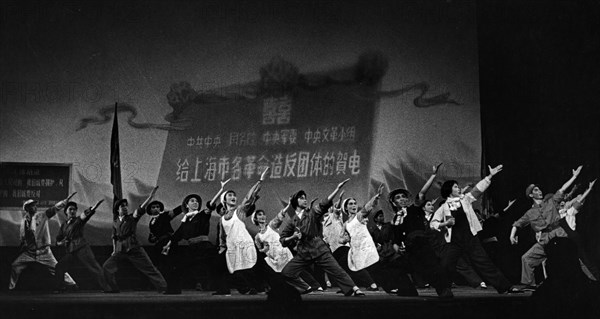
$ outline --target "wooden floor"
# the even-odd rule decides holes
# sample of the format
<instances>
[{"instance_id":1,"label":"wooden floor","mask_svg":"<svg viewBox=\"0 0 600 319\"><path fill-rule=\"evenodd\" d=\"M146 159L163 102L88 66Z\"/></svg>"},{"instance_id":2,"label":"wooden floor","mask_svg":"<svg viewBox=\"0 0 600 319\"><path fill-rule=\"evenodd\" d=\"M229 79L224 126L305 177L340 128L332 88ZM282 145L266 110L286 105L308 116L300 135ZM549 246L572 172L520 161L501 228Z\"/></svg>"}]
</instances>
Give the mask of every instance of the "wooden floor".
<instances>
[{"instance_id":1,"label":"wooden floor","mask_svg":"<svg viewBox=\"0 0 600 319\"><path fill-rule=\"evenodd\" d=\"M145 318L179 319L186 318L363 318L448 318L508 318L532 317L526 314L528 300L532 293L500 295L494 289L480 290L464 287L454 289L455 298L443 301L437 297L433 289L419 289L419 297L400 297L382 292L367 292L365 297L345 297L333 291L317 292L302 296L302 301L297 304L273 304L264 293L256 295L241 295L234 290L230 296L212 296L210 292L185 291L180 295L163 295L150 291L124 291L118 294L105 294L98 292L81 292L58 294L47 292L0 292L0 318Z\"/></svg>"}]
</instances>

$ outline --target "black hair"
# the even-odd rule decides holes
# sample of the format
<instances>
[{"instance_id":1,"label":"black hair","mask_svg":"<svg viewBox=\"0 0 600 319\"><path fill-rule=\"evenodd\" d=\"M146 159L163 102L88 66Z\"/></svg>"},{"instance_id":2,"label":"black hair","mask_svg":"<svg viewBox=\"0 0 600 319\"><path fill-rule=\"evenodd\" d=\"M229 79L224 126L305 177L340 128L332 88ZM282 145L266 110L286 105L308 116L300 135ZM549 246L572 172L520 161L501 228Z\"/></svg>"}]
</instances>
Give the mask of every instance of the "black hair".
<instances>
[{"instance_id":1,"label":"black hair","mask_svg":"<svg viewBox=\"0 0 600 319\"><path fill-rule=\"evenodd\" d=\"M442 198L446 199L447 198L452 194L452 189L455 184L458 184L457 181L453 180L449 180L447 181L446 181L442 184L440 192Z\"/></svg>"}]
</instances>

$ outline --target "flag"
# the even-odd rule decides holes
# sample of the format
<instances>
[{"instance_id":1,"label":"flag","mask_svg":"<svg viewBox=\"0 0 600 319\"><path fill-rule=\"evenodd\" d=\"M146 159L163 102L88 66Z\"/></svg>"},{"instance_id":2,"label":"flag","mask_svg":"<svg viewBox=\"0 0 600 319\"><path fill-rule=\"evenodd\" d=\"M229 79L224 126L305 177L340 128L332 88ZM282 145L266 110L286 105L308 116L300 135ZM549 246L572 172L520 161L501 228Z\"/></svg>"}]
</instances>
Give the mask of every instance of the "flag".
<instances>
[{"instance_id":1,"label":"flag","mask_svg":"<svg viewBox=\"0 0 600 319\"><path fill-rule=\"evenodd\" d=\"M117 103L115 103L115 108L113 120L113 125L111 139L111 154L110 158L111 176L111 183L113 186L113 206L119 199L123 198L121 181L120 160L119 136L118 131Z\"/></svg>"}]
</instances>

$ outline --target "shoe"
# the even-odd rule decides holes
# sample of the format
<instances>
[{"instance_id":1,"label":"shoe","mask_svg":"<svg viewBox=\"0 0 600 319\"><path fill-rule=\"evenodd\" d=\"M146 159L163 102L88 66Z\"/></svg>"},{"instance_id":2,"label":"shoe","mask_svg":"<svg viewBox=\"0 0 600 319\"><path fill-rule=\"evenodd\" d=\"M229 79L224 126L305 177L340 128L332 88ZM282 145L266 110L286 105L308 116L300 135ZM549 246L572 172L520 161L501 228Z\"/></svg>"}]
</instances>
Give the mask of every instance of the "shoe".
<instances>
[{"instance_id":1,"label":"shoe","mask_svg":"<svg viewBox=\"0 0 600 319\"><path fill-rule=\"evenodd\" d=\"M506 294L515 294L524 293L524 290L516 287L512 287L507 290L507 291L501 293Z\"/></svg>"},{"instance_id":2,"label":"shoe","mask_svg":"<svg viewBox=\"0 0 600 319\"><path fill-rule=\"evenodd\" d=\"M321 287L319 287L314 291L319 292L324 292L324 289Z\"/></svg>"},{"instance_id":3,"label":"shoe","mask_svg":"<svg viewBox=\"0 0 600 319\"><path fill-rule=\"evenodd\" d=\"M368 291L379 291L379 288L377 287L369 287L365 289Z\"/></svg>"},{"instance_id":4,"label":"shoe","mask_svg":"<svg viewBox=\"0 0 600 319\"><path fill-rule=\"evenodd\" d=\"M75 292L79 291L79 287L76 283L75 285L67 285L64 290L70 292Z\"/></svg>"},{"instance_id":5,"label":"shoe","mask_svg":"<svg viewBox=\"0 0 600 319\"><path fill-rule=\"evenodd\" d=\"M258 293L258 292L255 288L251 288L248 292L249 295L257 295Z\"/></svg>"},{"instance_id":6,"label":"shoe","mask_svg":"<svg viewBox=\"0 0 600 319\"><path fill-rule=\"evenodd\" d=\"M355 290L354 290L348 295L346 296L358 297L365 296L365 293L363 292L359 289Z\"/></svg>"},{"instance_id":7,"label":"shoe","mask_svg":"<svg viewBox=\"0 0 600 319\"><path fill-rule=\"evenodd\" d=\"M336 294L343 294L344 293L343 290L341 290L341 289L337 291Z\"/></svg>"},{"instance_id":8,"label":"shoe","mask_svg":"<svg viewBox=\"0 0 600 319\"><path fill-rule=\"evenodd\" d=\"M248 293L251 290L248 288L240 288L239 290L238 288L238 292L241 294L245 294L244 295Z\"/></svg>"},{"instance_id":9,"label":"shoe","mask_svg":"<svg viewBox=\"0 0 600 319\"><path fill-rule=\"evenodd\" d=\"M310 287L308 288L302 292L301 291L301 295L311 294L310 293L314 290Z\"/></svg>"},{"instance_id":10,"label":"shoe","mask_svg":"<svg viewBox=\"0 0 600 319\"><path fill-rule=\"evenodd\" d=\"M476 286L475 289L482 290L484 290L488 288L486 284L484 283L486 282L481 282L480 285Z\"/></svg>"},{"instance_id":11,"label":"shoe","mask_svg":"<svg viewBox=\"0 0 600 319\"><path fill-rule=\"evenodd\" d=\"M213 293L211 294L214 295L231 295L231 292L228 290L219 290Z\"/></svg>"},{"instance_id":12,"label":"shoe","mask_svg":"<svg viewBox=\"0 0 600 319\"><path fill-rule=\"evenodd\" d=\"M330 280L326 281L326 287L328 288L332 288L332 285L330 281L328 281Z\"/></svg>"},{"instance_id":13,"label":"shoe","mask_svg":"<svg viewBox=\"0 0 600 319\"><path fill-rule=\"evenodd\" d=\"M446 288L441 290L436 290L437 293L439 298L442 299L452 299L454 296L451 289L450 288Z\"/></svg>"},{"instance_id":14,"label":"shoe","mask_svg":"<svg viewBox=\"0 0 600 319\"><path fill-rule=\"evenodd\" d=\"M537 287L536 285L527 285L521 290L524 291L536 291Z\"/></svg>"},{"instance_id":15,"label":"shoe","mask_svg":"<svg viewBox=\"0 0 600 319\"><path fill-rule=\"evenodd\" d=\"M389 292L389 293L394 294L398 293L398 289L391 289Z\"/></svg>"}]
</instances>

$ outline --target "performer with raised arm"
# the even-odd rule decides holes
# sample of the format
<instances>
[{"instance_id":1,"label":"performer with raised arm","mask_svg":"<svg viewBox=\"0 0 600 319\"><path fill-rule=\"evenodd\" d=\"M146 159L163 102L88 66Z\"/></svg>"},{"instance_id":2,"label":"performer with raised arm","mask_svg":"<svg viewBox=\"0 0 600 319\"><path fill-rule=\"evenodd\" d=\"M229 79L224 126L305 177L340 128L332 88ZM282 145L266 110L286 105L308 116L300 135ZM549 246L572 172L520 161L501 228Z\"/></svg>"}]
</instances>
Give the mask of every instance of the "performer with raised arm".
<instances>
[{"instance_id":1,"label":"performer with raised arm","mask_svg":"<svg viewBox=\"0 0 600 319\"><path fill-rule=\"evenodd\" d=\"M103 265L103 269L106 280L111 289L107 293L119 293L119 288L116 281L115 275L118 270L118 262L123 259L129 260L135 268L147 276L158 292L162 292L166 290L167 284L163 276L153 264L146 252L140 245L136 235L137 225L141 217L146 211L146 207L153 197L159 187L157 185L152 191L148 198L131 214L129 214L128 207L128 201L125 199L121 199L116 202L113 209L115 218L113 222L113 233L112 237L113 245L113 252Z\"/></svg>"},{"instance_id":2,"label":"performer with raised arm","mask_svg":"<svg viewBox=\"0 0 600 319\"><path fill-rule=\"evenodd\" d=\"M254 241L245 226L244 220L254 212L255 208L255 204L258 199L258 194L269 168L267 167L262 173L259 180L252 186L240 205L237 205L237 200L236 193L231 189L221 194L221 202L224 209L224 213L221 218L220 245L219 253L225 253L227 268L231 274L235 273L240 276L245 283L246 287L241 287L237 290L243 294L247 293L252 294L257 294L257 284L251 269L256 263L257 259L257 253L254 245Z\"/></svg>"},{"instance_id":3,"label":"performer with raised arm","mask_svg":"<svg viewBox=\"0 0 600 319\"><path fill-rule=\"evenodd\" d=\"M202 204L202 200L200 196L196 194L190 194L185 197L181 206L184 214L181 224L170 240L163 249L163 254L168 254L173 261L172 266L167 277L168 284L168 288L165 294L181 294L181 285L184 271L193 268L193 273L196 278L196 283L197 291L201 289L202 274L199 268L203 267L206 271L207 278L212 278L212 268L213 260L216 255L216 248L209 240L210 221L211 215L216 206L216 202L224 190L225 185L231 180L221 181L221 186L213 198L207 204L207 208L200 210ZM186 240L189 244L184 255L181 248L177 243L182 240Z\"/></svg>"},{"instance_id":4,"label":"performer with raised arm","mask_svg":"<svg viewBox=\"0 0 600 319\"><path fill-rule=\"evenodd\" d=\"M67 289L64 285L64 276L75 259L78 259L87 270L92 273L99 287L105 292L110 289L106 282L103 273L102 268L97 261L91 249L89 244L83 236L83 229L91 217L95 214L96 210L103 201L101 200L93 206L87 209L81 214L77 215L78 205L74 202L68 202L64 209L67 220L62 224L56 239L58 245L64 245L66 248L66 253L56 266L56 292L62 292Z\"/></svg>"},{"instance_id":5,"label":"performer with raised arm","mask_svg":"<svg viewBox=\"0 0 600 319\"><path fill-rule=\"evenodd\" d=\"M359 211L356 199L351 197L344 200L342 204L342 210L349 215L348 221L344 224L343 237L340 243L348 242L350 246L345 256L345 261L338 260L338 263L344 268L344 262L347 266L347 272L356 283L363 281L369 291L377 291L378 287L366 268L371 266L379 261L379 255L376 247L366 225L368 221L368 217L376 205L383 190L383 183L375 195Z\"/></svg>"},{"instance_id":6,"label":"performer with raised arm","mask_svg":"<svg viewBox=\"0 0 600 319\"><path fill-rule=\"evenodd\" d=\"M156 258L156 266L163 276L167 276L172 266L167 255L162 254L164 246L170 241L174 231L171 225L171 221L177 216L182 213L182 206L180 205L171 210L165 210L164 204L158 200L154 200L146 207L146 213L151 217L148 225L149 231L148 241L154 245L154 255Z\"/></svg>"},{"instance_id":7,"label":"performer with raised arm","mask_svg":"<svg viewBox=\"0 0 600 319\"><path fill-rule=\"evenodd\" d=\"M388 200L395 213L391 226L394 230L394 248L398 251L406 244L406 256L412 272L427 283L433 286L440 298L453 298L449 275L443 267L437 253L445 241L429 230L429 219L425 217L425 209L433 210L433 201L428 201L425 196L436 177L440 167L444 163L440 163L433 167L433 172L417 195L414 202L411 198L411 193L404 189L396 189L390 192Z\"/></svg>"},{"instance_id":8,"label":"performer with raised arm","mask_svg":"<svg viewBox=\"0 0 600 319\"><path fill-rule=\"evenodd\" d=\"M572 184L581 172L582 166L580 166L576 169L572 170L572 176L555 194L545 200L541 189L536 184L531 184L525 189L526 196L532 199L533 205L523 216L514 222L510 235L510 242L515 245L518 241L516 234L518 228L530 226L536 234L536 242L521 258L521 283L524 284L526 289L535 289L537 286L535 280L534 271L535 267L541 265L546 258L544 247L552 237L567 237L565 230L558 224L561 217L558 210L560 203L564 198L564 193Z\"/></svg>"},{"instance_id":9,"label":"performer with raised arm","mask_svg":"<svg viewBox=\"0 0 600 319\"><path fill-rule=\"evenodd\" d=\"M441 196L446 200L434 214L431 224L432 229L445 232L445 239L448 244L445 245L441 254L442 263L449 275L455 273L457 262L461 256L466 256L476 271L500 293L517 293L522 291L513 287L508 280L493 263L484 250L477 236L482 227L473 209L472 204L490 185L492 177L502 170L502 164L493 168L489 167L490 174L475 185L469 193L463 195L456 181L450 180L443 183L441 190Z\"/></svg>"},{"instance_id":10,"label":"performer with raised arm","mask_svg":"<svg viewBox=\"0 0 600 319\"><path fill-rule=\"evenodd\" d=\"M32 199L25 201L23 205L23 218L20 228L20 236L21 242L20 253L11 266L11 272L9 286L9 290L14 290L21 274L31 263L38 263L44 265L53 277L55 274L55 269L57 262L50 248L51 242L50 234L48 224L48 220L54 216L59 210L64 208L67 203L76 193L75 192L65 199L58 202L52 207L43 212L37 212L37 201ZM75 281L65 272L64 279L68 287L77 287Z\"/></svg>"},{"instance_id":11,"label":"performer with raised arm","mask_svg":"<svg viewBox=\"0 0 600 319\"><path fill-rule=\"evenodd\" d=\"M348 178L340 183L332 193L324 200L319 204L309 209L306 194L302 189L293 195L290 201L293 209L295 209L295 216L289 219L282 227L280 241L284 247L292 246L297 244L297 253L294 257L284 268L282 272L288 283L292 284L300 274L302 270L312 264L319 265L340 287L346 296L364 296L364 293L357 287L349 276L339 265L334 259L330 250L322 239L323 233L323 226L322 222L323 216L333 204L332 200L349 180Z\"/></svg>"},{"instance_id":12,"label":"performer with raised arm","mask_svg":"<svg viewBox=\"0 0 600 319\"><path fill-rule=\"evenodd\" d=\"M259 231L255 236L255 244L260 254L264 255L264 262L262 267L262 271L266 276L270 286L280 284L284 279L280 273L287 264L293 257L290 250L282 246L280 241L279 228L286 217L286 212L288 207L281 210L267 225L266 220L266 213L262 210L257 210L251 217L252 222L259 227ZM299 277L294 284L294 288L301 291L311 291L311 286Z\"/></svg>"}]
</instances>

